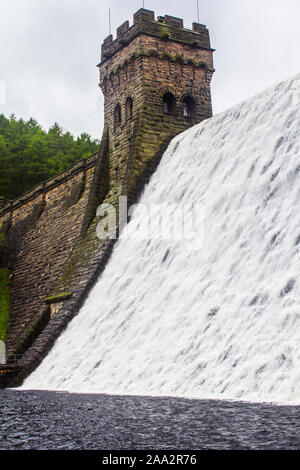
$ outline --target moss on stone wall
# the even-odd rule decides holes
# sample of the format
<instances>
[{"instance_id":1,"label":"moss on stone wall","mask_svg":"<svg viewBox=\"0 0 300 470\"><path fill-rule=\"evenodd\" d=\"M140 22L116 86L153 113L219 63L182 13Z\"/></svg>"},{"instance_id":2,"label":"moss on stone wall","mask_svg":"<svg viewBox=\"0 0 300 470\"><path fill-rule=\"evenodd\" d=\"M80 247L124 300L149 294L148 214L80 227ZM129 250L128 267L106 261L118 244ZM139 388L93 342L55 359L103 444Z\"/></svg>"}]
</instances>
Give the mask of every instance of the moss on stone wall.
<instances>
[{"instance_id":1,"label":"moss on stone wall","mask_svg":"<svg viewBox=\"0 0 300 470\"><path fill-rule=\"evenodd\" d=\"M0 340L5 342L6 336L6 332L9 318L10 300L10 272L6 269L0 269Z\"/></svg>"},{"instance_id":2,"label":"moss on stone wall","mask_svg":"<svg viewBox=\"0 0 300 470\"><path fill-rule=\"evenodd\" d=\"M72 297L72 293L66 292L68 293L63 293L51 296L46 298L45 301L47 303L49 303L62 302L71 298Z\"/></svg>"}]
</instances>

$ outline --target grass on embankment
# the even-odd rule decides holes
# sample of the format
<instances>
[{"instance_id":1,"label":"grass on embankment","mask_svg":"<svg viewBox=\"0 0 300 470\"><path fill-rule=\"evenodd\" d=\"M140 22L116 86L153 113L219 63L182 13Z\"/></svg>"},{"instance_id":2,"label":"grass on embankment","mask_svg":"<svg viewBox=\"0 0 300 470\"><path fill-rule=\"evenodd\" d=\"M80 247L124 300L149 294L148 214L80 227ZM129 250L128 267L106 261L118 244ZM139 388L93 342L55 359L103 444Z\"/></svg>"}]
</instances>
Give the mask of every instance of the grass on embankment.
<instances>
[{"instance_id":1,"label":"grass on embankment","mask_svg":"<svg viewBox=\"0 0 300 470\"><path fill-rule=\"evenodd\" d=\"M9 317L10 299L10 272L6 269L0 269L0 340L5 342L6 337L6 333L8 322Z\"/></svg>"}]
</instances>

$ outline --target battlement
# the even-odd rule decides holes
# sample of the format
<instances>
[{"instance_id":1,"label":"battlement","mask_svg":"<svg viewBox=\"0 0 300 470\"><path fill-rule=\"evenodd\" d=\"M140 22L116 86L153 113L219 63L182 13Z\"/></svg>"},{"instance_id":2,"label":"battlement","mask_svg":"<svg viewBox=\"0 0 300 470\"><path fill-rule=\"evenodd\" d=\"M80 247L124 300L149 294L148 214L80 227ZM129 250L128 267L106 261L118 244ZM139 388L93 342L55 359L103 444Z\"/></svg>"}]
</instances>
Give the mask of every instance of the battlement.
<instances>
[{"instance_id":1,"label":"battlement","mask_svg":"<svg viewBox=\"0 0 300 470\"><path fill-rule=\"evenodd\" d=\"M117 36L114 41L113 35L109 35L104 41L102 45L101 63L106 61L131 42L136 37L141 34L152 36L167 41L173 41L212 51L210 43L209 32L205 25L197 23L193 23L192 30L184 28L184 24L183 19L167 15L158 17L155 21L155 12L144 9L140 9L134 14L133 21L133 25L130 27L129 21L125 21L121 26L117 28Z\"/></svg>"}]
</instances>

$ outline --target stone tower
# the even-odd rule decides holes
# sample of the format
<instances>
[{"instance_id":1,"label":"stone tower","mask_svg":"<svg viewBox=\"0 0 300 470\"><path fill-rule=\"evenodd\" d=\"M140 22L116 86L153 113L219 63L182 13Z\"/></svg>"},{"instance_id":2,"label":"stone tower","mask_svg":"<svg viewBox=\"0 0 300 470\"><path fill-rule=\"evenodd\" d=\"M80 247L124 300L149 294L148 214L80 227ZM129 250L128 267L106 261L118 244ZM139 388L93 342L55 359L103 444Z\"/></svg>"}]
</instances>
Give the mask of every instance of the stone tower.
<instances>
[{"instance_id":1,"label":"stone tower","mask_svg":"<svg viewBox=\"0 0 300 470\"><path fill-rule=\"evenodd\" d=\"M104 40L100 65L100 84L105 100L105 116L104 127L109 136L109 188L115 195L128 195L130 200L134 201L158 162L167 145L174 136L201 121L212 116L210 85L213 73L213 50L210 45L209 32L204 25L193 23L193 30L185 29L181 19L170 16L159 17L155 20L154 12L145 9L141 9L134 14L132 27L127 20L118 28L116 40L111 34Z\"/></svg>"}]
</instances>

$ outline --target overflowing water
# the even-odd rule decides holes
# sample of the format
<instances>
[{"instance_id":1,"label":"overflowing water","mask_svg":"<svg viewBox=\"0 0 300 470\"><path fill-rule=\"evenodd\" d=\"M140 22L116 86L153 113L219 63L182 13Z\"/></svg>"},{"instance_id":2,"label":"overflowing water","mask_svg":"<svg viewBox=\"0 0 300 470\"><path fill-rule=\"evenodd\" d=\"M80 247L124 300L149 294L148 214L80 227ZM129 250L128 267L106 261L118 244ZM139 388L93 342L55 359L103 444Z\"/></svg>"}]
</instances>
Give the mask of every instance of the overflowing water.
<instances>
[{"instance_id":1,"label":"overflowing water","mask_svg":"<svg viewBox=\"0 0 300 470\"><path fill-rule=\"evenodd\" d=\"M130 234L137 234L145 223L145 206L150 211L157 227L167 226L167 221L183 213L186 220L193 218L196 228L189 240L175 237L151 236L124 238L118 241L108 266L91 292L79 314L69 325L39 368L25 381L24 388L119 394L159 395L300 403L300 101L300 75L194 127L173 139L141 199L144 210L136 210L129 224Z\"/></svg>"}]
</instances>

